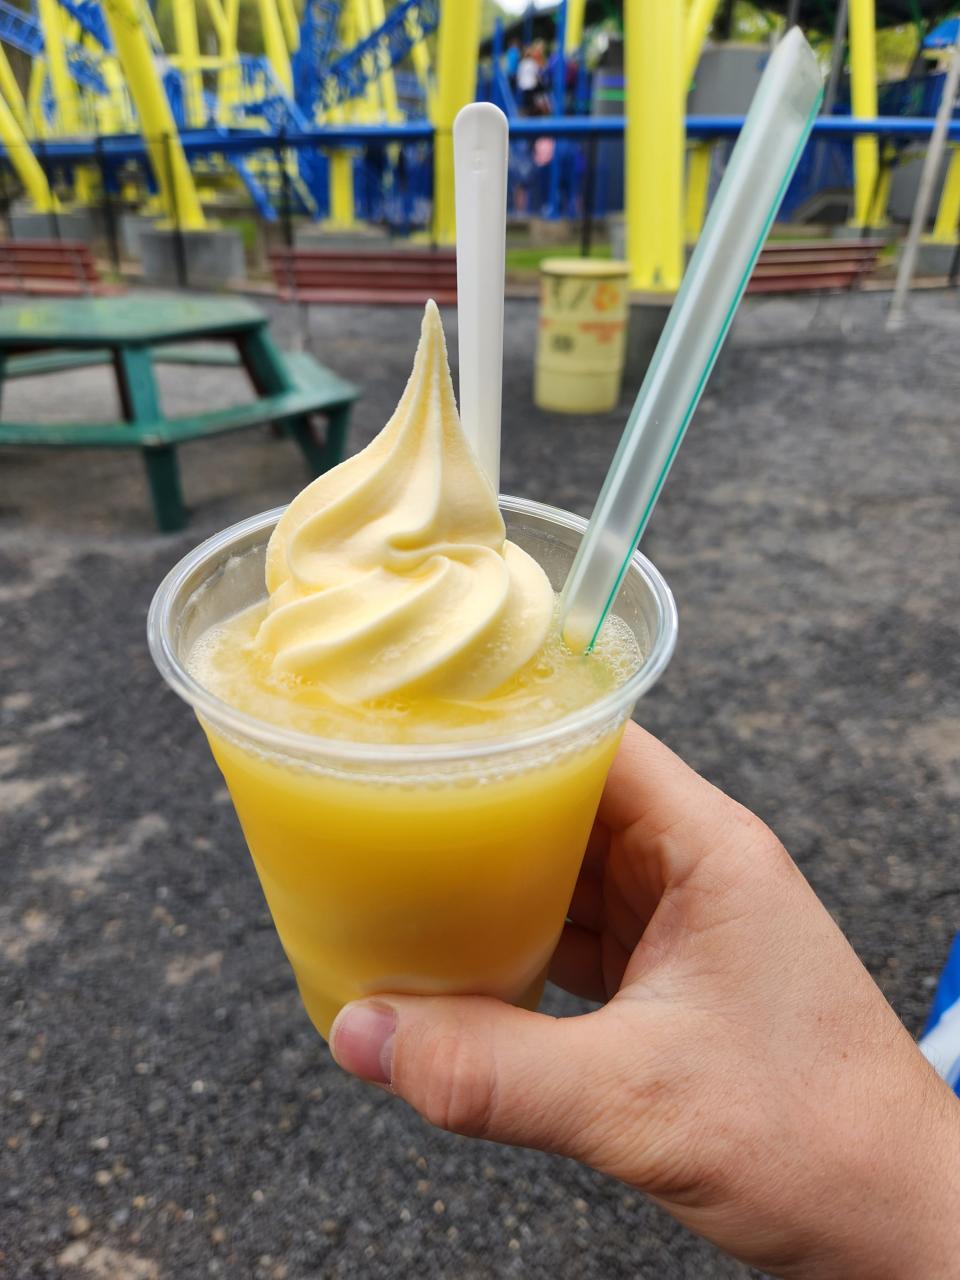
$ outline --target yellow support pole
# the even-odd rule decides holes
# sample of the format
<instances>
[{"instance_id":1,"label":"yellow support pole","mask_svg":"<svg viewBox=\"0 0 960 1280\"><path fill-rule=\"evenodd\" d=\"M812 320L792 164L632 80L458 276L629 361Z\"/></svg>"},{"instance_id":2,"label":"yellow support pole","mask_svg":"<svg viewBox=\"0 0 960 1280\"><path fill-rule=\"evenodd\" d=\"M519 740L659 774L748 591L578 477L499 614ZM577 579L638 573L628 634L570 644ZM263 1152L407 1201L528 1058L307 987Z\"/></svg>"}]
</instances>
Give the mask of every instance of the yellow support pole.
<instances>
[{"instance_id":1,"label":"yellow support pole","mask_svg":"<svg viewBox=\"0 0 960 1280\"><path fill-rule=\"evenodd\" d=\"M688 88L694 77L700 57L703 45L711 25L716 9L718 0L688 0L684 37L684 76L685 84Z\"/></svg>"},{"instance_id":2,"label":"yellow support pole","mask_svg":"<svg viewBox=\"0 0 960 1280\"><path fill-rule=\"evenodd\" d=\"M368 75L365 91L361 98L353 99L349 105L354 119L367 123L381 122L383 117L382 105L376 76L372 73L377 70L375 55L369 54L365 56L364 65ZM349 47L367 38L372 30L367 0L348 0L347 20L352 26L352 37L345 45Z\"/></svg>"},{"instance_id":3,"label":"yellow support pole","mask_svg":"<svg viewBox=\"0 0 960 1280\"><path fill-rule=\"evenodd\" d=\"M421 37L411 48L411 59L416 76L424 92L428 119L434 121L435 109L435 88L428 47L425 39Z\"/></svg>"},{"instance_id":4,"label":"yellow support pole","mask_svg":"<svg viewBox=\"0 0 960 1280\"><path fill-rule=\"evenodd\" d=\"M15 75L1 43L0 46L0 91L21 132L26 132L28 128L28 115L27 106Z\"/></svg>"},{"instance_id":5,"label":"yellow support pole","mask_svg":"<svg viewBox=\"0 0 960 1280\"><path fill-rule=\"evenodd\" d=\"M56 0L38 0L38 11L44 35L44 52L56 109L56 128L62 135L79 136L88 131L83 126L79 92L69 70L66 48L68 33L75 37L77 32L71 30L74 25L62 10ZM74 172L73 196L81 203L89 203L93 197L94 177L90 166L78 166Z\"/></svg>"},{"instance_id":6,"label":"yellow support pole","mask_svg":"<svg viewBox=\"0 0 960 1280\"><path fill-rule=\"evenodd\" d=\"M452 127L456 113L475 98L480 27L480 6L478 0L441 0L440 18L437 42L438 84L436 102L434 145L433 240L439 244L454 244L456 235Z\"/></svg>"},{"instance_id":7,"label":"yellow support pole","mask_svg":"<svg viewBox=\"0 0 960 1280\"><path fill-rule=\"evenodd\" d=\"M852 113L855 118L875 118L877 114L876 38L874 0L849 0L849 36ZM869 227L879 172L879 146L876 136L857 136L853 143L854 175L854 210L850 225L855 228Z\"/></svg>"},{"instance_id":8,"label":"yellow support pole","mask_svg":"<svg viewBox=\"0 0 960 1280\"><path fill-rule=\"evenodd\" d=\"M135 104L141 128L166 211L185 230L203 230L206 223L190 170L167 99L158 76L137 0L104 0L103 7L116 52L123 68L125 79Z\"/></svg>"},{"instance_id":9,"label":"yellow support pole","mask_svg":"<svg viewBox=\"0 0 960 1280\"><path fill-rule=\"evenodd\" d=\"M949 164L931 237L932 242L943 244L956 244L960 228L960 145L952 148L952 154Z\"/></svg>"},{"instance_id":10,"label":"yellow support pole","mask_svg":"<svg viewBox=\"0 0 960 1280\"><path fill-rule=\"evenodd\" d=\"M693 244L698 240L706 214L712 153L712 144L708 142L698 142L688 151L684 227L686 244Z\"/></svg>"},{"instance_id":11,"label":"yellow support pole","mask_svg":"<svg viewBox=\"0 0 960 1280\"><path fill-rule=\"evenodd\" d=\"M229 51L235 56L237 51L240 0L225 0L224 11L228 32ZM221 50L222 56L230 56L225 51Z\"/></svg>"},{"instance_id":12,"label":"yellow support pole","mask_svg":"<svg viewBox=\"0 0 960 1280\"><path fill-rule=\"evenodd\" d=\"M202 77L199 67L200 50L196 11L194 0L172 0L175 37L184 95L184 117L188 126L200 126L205 122Z\"/></svg>"},{"instance_id":13,"label":"yellow support pole","mask_svg":"<svg viewBox=\"0 0 960 1280\"><path fill-rule=\"evenodd\" d=\"M388 66L382 69L378 82L384 114L388 122L400 121L396 84L392 67ZM366 0L370 30L378 29L386 20L384 0Z\"/></svg>"},{"instance_id":14,"label":"yellow support pole","mask_svg":"<svg viewBox=\"0 0 960 1280\"><path fill-rule=\"evenodd\" d=\"M43 109L43 100L47 70L46 63L39 59L34 59L31 64L30 77L28 87L28 109L33 137L44 137L49 133Z\"/></svg>"},{"instance_id":15,"label":"yellow support pole","mask_svg":"<svg viewBox=\"0 0 960 1280\"><path fill-rule=\"evenodd\" d=\"M58 203L49 186L46 176L33 153L16 117L4 95L0 94L0 137L11 164L17 173L36 210L45 213L58 208Z\"/></svg>"},{"instance_id":16,"label":"yellow support pole","mask_svg":"<svg viewBox=\"0 0 960 1280\"><path fill-rule=\"evenodd\" d=\"M564 53L568 56L578 50L582 42L586 0L567 0Z\"/></svg>"},{"instance_id":17,"label":"yellow support pole","mask_svg":"<svg viewBox=\"0 0 960 1280\"><path fill-rule=\"evenodd\" d=\"M330 154L329 165L330 213L327 225L338 230L349 230L356 226L354 197L352 156L347 150L337 149Z\"/></svg>"},{"instance_id":18,"label":"yellow support pole","mask_svg":"<svg viewBox=\"0 0 960 1280\"><path fill-rule=\"evenodd\" d=\"M214 29L217 40L219 53L222 58L224 46L229 43L229 32L226 14L224 7L220 0L205 0L206 8L211 24Z\"/></svg>"},{"instance_id":19,"label":"yellow support pole","mask_svg":"<svg viewBox=\"0 0 960 1280\"><path fill-rule=\"evenodd\" d=\"M672 292L679 286L683 269L683 170L685 154L683 0L624 0L626 115L625 159L626 163L626 232L631 288L655 292Z\"/></svg>"},{"instance_id":20,"label":"yellow support pole","mask_svg":"<svg viewBox=\"0 0 960 1280\"><path fill-rule=\"evenodd\" d=\"M209 0L214 7L210 8L211 17L217 27L219 53L224 65L218 75L217 90L218 119L222 123L230 122L232 112L241 97L242 80L238 57L237 40L239 9L239 0L226 0L218 15L222 17L222 26L217 24L217 19L213 17L214 10L219 4L219 0Z\"/></svg>"},{"instance_id":21,"label":"yellow support pole","mask_svg":"<svg viewBox=\"0 0 960 1280\"><path fill-rule=\"evenodd\" d=\"M299 49L299 24L293 0L279 0L279 13L289 53L294 54Z\"/></svg>"},{"instance_id":22,"label":"yellow support pole","mask_svg":"<svg viewBox=\"0 0 960 1280\"><path fill-rule=\"evenodd\" d=\"M289 55L285 37L277 6L276 0L258 0L259 13L266 56L280 85L288 94L292 95L293 80Z\"/></svg>"},{"instance_id":23,"label":"yellow support pole","mask_svg":"<svg viewBox=\"0 0 960 1280\"><path fill-rule=\"evenodd\" d=\"M328 152L329 170L329 193L330 205L327 226L335 230L352 230L356 224L355 209L353 156L348 149L338 148ZM348 0L341 10L339 35L341 47L348 48L356 43L357 31L353 6ZM339 106L327 110L324 118L334 124L343 122L347 113L345 107Z\"/></svg>"},{"instance_id":24,"label":"yellow support pole","mask_svg":"<svg viewBox=\"0 0 960 1280\"><path fill-rule=\"evenodd\" d=\"M129 132L135 126L134 121L129 118L122 69L116 57L104 54L100 61L100 70L107 87L107 95L96 97L95 102L98 132L106 134Z\"/></svg>"},{"instance_id":25,"label":"yellow support pole","mask_svg":"<svg viewBox=\"0 0 960 1280\"><path fill-rule=\"evenodd\" d=\"M880 150L878 178L875 184L874 197L870 205L867 225L874 228L883 226L887 220L886 211L888 206L893 174L896 163L896 150L890 146Z\"/></svg>"},{"instance_id":26,"label":"yellow support pole","mask_svg":"<svg viewBox=\"0 0 960 1280\"><path fill-rule=\"evenodd\" d=\"M76 87L69 70L64 40L60 6L57 0L38 0L38 12L44 36L44 53L50 77L51 87L57 113L57 121L60 132L67 135L79 135L81 131L79 105Z\"/></svg>"}]
</instances>

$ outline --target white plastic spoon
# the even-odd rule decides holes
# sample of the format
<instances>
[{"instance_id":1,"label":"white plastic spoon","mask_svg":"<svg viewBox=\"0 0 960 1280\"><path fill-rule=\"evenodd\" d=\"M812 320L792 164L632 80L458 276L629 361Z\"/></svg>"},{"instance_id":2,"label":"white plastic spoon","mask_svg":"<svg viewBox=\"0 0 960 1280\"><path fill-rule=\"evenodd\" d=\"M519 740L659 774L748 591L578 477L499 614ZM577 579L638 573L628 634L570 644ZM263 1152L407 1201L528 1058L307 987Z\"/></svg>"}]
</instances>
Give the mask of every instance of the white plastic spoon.
<instances>
[{"instance_id":1,"label":"white plastic spoon","mask_svg":"<svg viewBox=\"0 0 960 1280\"><path fill-rule=\"evenodd\" d=\"M499 492L502 385L508 124L504 113L491 103L479 103L467 105L457 114L453 126L456 214L460 415L464 431L495 491Z\"/></svg>"}]
</instances>

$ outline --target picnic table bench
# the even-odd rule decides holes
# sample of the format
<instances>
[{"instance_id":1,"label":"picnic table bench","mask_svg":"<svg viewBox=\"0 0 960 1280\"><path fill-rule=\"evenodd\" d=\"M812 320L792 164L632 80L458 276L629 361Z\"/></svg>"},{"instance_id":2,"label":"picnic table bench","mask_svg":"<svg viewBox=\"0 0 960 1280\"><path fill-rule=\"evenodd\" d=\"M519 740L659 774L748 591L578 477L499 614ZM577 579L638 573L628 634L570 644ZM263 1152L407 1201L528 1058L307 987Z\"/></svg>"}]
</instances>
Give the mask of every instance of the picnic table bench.
<instances>
[{"instance_id":1,"label":"picnic table bench","mask_svg":"<svg viewBox=\"0 0 960 1280\"><path fill-rule=\"evenodd\" d=\"M422 306L430 297L441 305L455 304L457 299L456 258L453 251L417 250L354 252L308 248L284 247L270 250L269 259L279 299L303 304L318 303L412 304Z\"/></svg>"},{"instance_id":2,"label":"picnic table bench","mask_svg":"<svg viewBox=\"0 0 960 1280\"><path fill-rule=\"evenodd\" d=\"M847 241L829 240L790 241L768 243L762 251L747 287L747 294L784 293L830 290L851 290L876 267L883 240L875 238L861 238Z\"/></svg>"},{"instance_id":3,"label":"picnic table bench","mask_svg":"<svg viewBox=\"0 0 960 1280\"><path fill-rule=\"evenodd\" d=\"M120 292L120 286L106 284L102 281L90 247L82 241L28 240L0 240L0 294L21 294L45 296L104 295Z\"/></svg>"},{"instance_id":4,"label":"picnic table bench","mask_svg":"<svg viewBox=\"0 0 960 1280\"><path fill-rule=\"evenodd\" d=\"M44 424L0 421L0 446L135 448L142 452L158 526L166 531L182 528L186 520L175 449L185 442L272 423L282 426L298 444L314 476L341 461L352 407L359 390L305 353L282 354L270 339L265 315L245 301L195 297L129 299L34 304L0 309L0 390L11 363L13 377L76 366L71 357L87 356L87 363L103 362L105 351L114 367L124 420L115 422ZM200 341L228 342L236 348L236 362L245 369L258 396L252 402L171 418L162 412L153 369L154 360L188 354L174 345ZM327 418L324 438L315 435L313 418L320 413Z\"/></svg>"}]
</instances>

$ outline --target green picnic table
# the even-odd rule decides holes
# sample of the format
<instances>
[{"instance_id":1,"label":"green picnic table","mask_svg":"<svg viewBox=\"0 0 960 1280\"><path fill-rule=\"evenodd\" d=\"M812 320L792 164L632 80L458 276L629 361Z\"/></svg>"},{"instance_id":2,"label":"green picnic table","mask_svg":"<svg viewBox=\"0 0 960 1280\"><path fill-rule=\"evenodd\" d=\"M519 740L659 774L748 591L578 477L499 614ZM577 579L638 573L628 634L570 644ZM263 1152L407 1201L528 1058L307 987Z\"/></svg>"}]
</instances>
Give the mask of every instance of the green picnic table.
<instances>
[{"instance_id":1,"label":"green picnic table","mask_svg":"<svg viewBox=\"0 0 960 1280\"><path fill-rule=\"evenodd\" d=\"M0 308L0 396L7 379L70 369L97 362L113 364L124 418L119 422L47 424L0 422L0 446L139 448L143 454L157 522L162 530L181 529L186 521L176 454L177 446L188 441L269 423L282 424L299 445L314 476L341 461L351 409L360 391L305 353L281 353L271 339L265 314L244 300L180 295L31 302ZM164 362L199 364L235 363L245 368L257 397L252 402L171 419L162 413L153 365ZM315 435L313 416L326 416L324 439Z\"/></svg>"}]
</instances>

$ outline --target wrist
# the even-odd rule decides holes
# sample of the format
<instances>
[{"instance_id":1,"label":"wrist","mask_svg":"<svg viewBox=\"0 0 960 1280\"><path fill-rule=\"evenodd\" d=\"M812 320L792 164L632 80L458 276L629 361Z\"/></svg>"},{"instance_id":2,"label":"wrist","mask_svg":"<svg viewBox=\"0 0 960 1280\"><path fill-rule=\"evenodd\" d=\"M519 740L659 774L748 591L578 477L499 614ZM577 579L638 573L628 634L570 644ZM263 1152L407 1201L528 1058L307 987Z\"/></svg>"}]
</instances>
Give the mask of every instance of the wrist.
<instances>
[{"instance_id":1,"label":"wrist","mask_svg":"<svg viewBox=\"0 0 960 1280\"><path fill-rule=\"evenodd\" d=\"M819 1254L791 1274L814 1280L955 1280L960 1273L960 1103L915 1050L915 1058L896 1099L879 1099L871 1111L871 1133L863 1133L847 1166L851 1196L838 1186L834 1239L824 1241Z\"/></svg>"}]
</instances>

